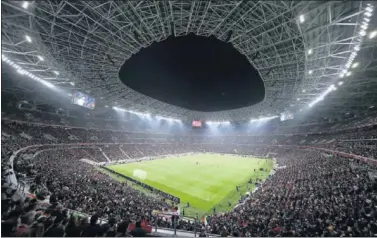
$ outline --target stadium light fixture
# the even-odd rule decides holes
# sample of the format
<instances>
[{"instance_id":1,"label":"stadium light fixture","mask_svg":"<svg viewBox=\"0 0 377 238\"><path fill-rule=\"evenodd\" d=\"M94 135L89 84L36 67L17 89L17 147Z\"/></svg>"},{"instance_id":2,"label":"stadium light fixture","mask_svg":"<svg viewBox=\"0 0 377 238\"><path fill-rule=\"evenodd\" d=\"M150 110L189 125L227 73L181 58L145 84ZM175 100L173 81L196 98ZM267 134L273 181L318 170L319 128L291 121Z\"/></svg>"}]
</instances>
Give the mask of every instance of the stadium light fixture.
<instances>
[{"instance_id":1,"label":"stadium light fixture","mask_svg":"<svg viewBox=\"0 0 377 238\"><path fill-rule=\"evenodd\" d=\"M144 113L128 110L124 110L124 111L137 115L141 117L150 117L150 113Z\"/></svg>"},{"instance_id":2,"label":"stadium light fixture","mask_svg":"<svg viewBox=\"0 0 377 238\"><path fill-rule=\"evenodd\" d=\"M44 80L39 81L46 86L50 88L54 88L55 86L51 83Z\"/></svg>"},{"instance_id":3,"label":"stadium light fixture","mask_svg":"<svg viewBox=\"0 0 377 238\"><path fill-rule=\"evenodd\" d=\"M339 87L341 85L343 85L343 81L342 81L338 82Z\"/></svg>"},{"instance_id":4,"label":"stadium light fixture","mask_svg":"<svg viewBox=\"0 0 377 238\"><path fill-rule=\"evenodd\" d=\"M250 121L251 123L256 122L263 122L277 118L279 117L277 116L271 116L269 117L263 117L255 119L250 119Z\"/></svg>"},{"instance_id":5,"label":"stadium light fixture","mask_svg":"<svg viewBox=\"0 0 377 238\"><path fill-rule=\"evenodd\" d=\"M351 75L353 73L351 72L347 72L346 75L347 77Z\"/></svg>"},{"instance_id":6,"label":"stadium light fixture","mask_svg":"<svg viewBox=\"0 0 377 238\"><path fill-rule=\"evenodd\" d=\"M25 35L25 38L27 42L31 43L32 41L31 37L27 35Z\"/></svg>"},{"instance_id":7,"label":"stadium light fixture","mask_svg":"<svg viewBox=\"0 0 377 238\"><path fill-rule=\"evenodd\" d=\"M29 2L28 1L24 1L22 5L22 8L27 9L29 5Z\"/></svg>"},{"instance_id":8,"label":"stadium light fixture","mask_svg":"<svg viewBox=\"0 0 377 238\"><path fill-rule=\"evenodd\" d=\"M160 116L156 116L157 119L164 120L171 122L181 122L181 120L173 118L164 117Z\"/></svg>"},{"instance_id":9,"label":"stadium light fixture","mask_svg":"<svg viewBox=\"0 0 377 238\"><path fill-rule=\"evenodd\" d=\"M125 112L126 110L125 109L114 106L112 108L116 111L121 111Z\"/></svg>"},{"instance_id":10,"label":"stadium light fixture","mask_svg":"<svg viewBox=\"0 0 377 238\"><path fill-rule=\"evenodd\" d=\"M40 61L44 61L44 58L41 56L39 55L37 56Z\"/></svg>"},{"instance_id":11,"label":"stadium light fixture","mask_svg":"<svg viewBox=\"0 0 377 238\"><path fill-rule=\"evenodd\" d=\"M371 39L372 39L377 36L377 30L373 31L370 33L368 38Z\"/></svg>"},{"instance_id":12,"label":"stadium light fixture","mask_svg":"<svg viewBox=\"0 0 377 238\"><path fill-rule=\"evenodd\" d=\"M21 69L18 69L17 72L22 75L26 74L25 73L25 71Z\"/></svg>"},{"instance_id":13,"label":"stadium light fixture","mask_svg":"<svg viewBox=\"0 0 377 238\"><path fill-rule=\"evenodd\" d=\"M21 74L21 75L25 75L34 80L41 83L50 88L55 88L55 86L51 83L44 80L40 78L25 70L20 66L16 63L14 62L4 55L2 55L2 60L17 70L17 72Z\"/></svg>"},{"instance_id":14,"label":"stadium light fixture","mask_svg":"<svg viewBox=\"0 0 377 238\"><path fill-rule=\"evenodd\" d=\"M300 23L303 23L305 20L305 16L304 15L300 15L299 18Z\"/></svg>"},{"instance_id":15,"label":"stadium light fixture","mask_svg":"<svg viewBox=\"0 0 377 238\"><path fill-rule=\"evenodd\" d=\"M368 107L371 109L374 108L373 104L372 106Z\"/></svg>"},{"instance_id":16,"label":"stadium light fixture","mask_svg":"<svg viewBox=\"0 0 377 238\"><path fill-rule=\"evenodd\" d=\"M371 17L372 15L372 13L370 12L365 12L364 15L368 17Z\"/></svg>"},{"instance_id":17,"label":"stadium light fixture","mask_svg":"<svg viewBox=\"0 0 377 238\"><path fill-rule=\"evenodd\" d=\"M53 71L55 75L58 75L61 74L57 71Z\"/></svg>"},{"instance_id":18,"label":"stadium light fixture","mask_svg":"<svg viewBox=\"0 0 377 238\"><path fill-rule=\"evenodd\" d=\"M312 53L312 49L309 49L308 51L308 55L311 55Z\"/></svg>"},{"instance_id":19,"label":"stadium light fixture","mask_svg":"<svg viewBox=\"0 0 377 238\"><path fill-rule=\"evenodd\" d=\"M364 30L362 30L358 33L362 36L365 36L366 35L366 31Z\"/></svg>"},{"instance_id":20,"label":"stadium light fixture","mask_svg":"<svg viewBox=\"0 0 377 238\"><path fill-rule=\"evenodd\" d=\"M300 101L300 98L297 98L297 101Z\"/></svg>"},{"instance_id":21,"label":"stadium light fixture","mask_svg":"<svg viewBox=\"0 0 377 238\"><path fill-rule=\"evenodd\" d=\"M228 121L207 121L206 124L211 125L227 125L231 123Z\"/></svg>"},{"instance_id":22,"label":"stadium light fixture","mask_svg":"<svg viewBox=\"0 0 377 238\"><path fill-rule=\"evenodd\" d=\"M334 85L330 85L328 89L327 88L325 92L324 92L317 98L309 104L309 107L312 107L317 103L323 100L324 100L325 97L331 92L337 89L336 88Z\"/></svg>"},{"instance_id":23,"label":"stadium light fixture","mask_svg":"<svg viewBox=\"0 0 377 238\"><path fill-rule=\"evenodd\" d=\"M352 66L352 68L357 68L359 65L358 61L357 63L356 61Z\"/></svg>"},{"instance_id":24,"label":"stadium light fixture","mask_svg":"<svg viewBox=\"0 0 377 238\"><path fill-rule=\"evenodd\" d=\"M310 69L308 72L309 75L313 73L312 69L311 71Z\"/></svg>"},{"instance_id":25,"label":"stadium light fixture","mask_svg":"<svg viewBox=\"0 0 377 238\"><path fill-rule=\"evenodd\" d=\"M356 52L360 50L360 46L355 46L354 49Z\"/></svg>"},{"instance_id":26,"label":"stadium light fixture","mask_svg":"<svg viewBox=\"0 0 377 238\"><path fill-rule=\"evenodd\" d=\"M301 91L304 93L307 91L304 89Z\"/></svg>"},{"instance_id":27,"label":"stadium light fixture","mask_svg":"<svg viewBox=\"0 0 377 238\"><path fill-rule=\"evenodd\" d=\"M69 81L70 85L75 86L75 83L71 81L70 83Z\"/></svg>"}]
</instances>

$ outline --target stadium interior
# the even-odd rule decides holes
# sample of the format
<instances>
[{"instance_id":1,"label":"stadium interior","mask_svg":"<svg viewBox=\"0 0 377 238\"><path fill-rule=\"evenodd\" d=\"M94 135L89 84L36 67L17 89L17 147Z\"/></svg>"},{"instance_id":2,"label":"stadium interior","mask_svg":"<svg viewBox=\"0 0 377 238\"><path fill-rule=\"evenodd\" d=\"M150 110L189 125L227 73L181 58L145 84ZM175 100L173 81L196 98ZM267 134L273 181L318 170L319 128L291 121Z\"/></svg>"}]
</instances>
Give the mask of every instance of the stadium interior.
<instances>
[{"instance_id":1,"label":"stadium interior","mask_svg":"<svg viewBox=\"0 0 377 238\"><path fill-rule=\"evenodd\" d=\"M122 237L126 236L243 237L331 237L377 237L377 18L375 1L80 1L67 0L15 1L3 0L1 4L1 193L1 236L32 237Z\"/></svg>"}]
</instances>

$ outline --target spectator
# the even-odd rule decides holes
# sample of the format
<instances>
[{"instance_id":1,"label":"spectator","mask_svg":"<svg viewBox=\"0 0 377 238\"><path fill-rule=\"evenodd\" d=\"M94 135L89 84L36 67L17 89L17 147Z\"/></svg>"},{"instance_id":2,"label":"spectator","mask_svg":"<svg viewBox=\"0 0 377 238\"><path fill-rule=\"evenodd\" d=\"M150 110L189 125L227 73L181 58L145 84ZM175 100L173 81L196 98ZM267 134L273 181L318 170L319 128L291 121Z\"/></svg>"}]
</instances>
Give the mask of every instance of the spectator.
<instances>
[{"instance_id":1,"label":"spectator","mask_svg":"<svg viewBox=\"0 0 377 238\"><path fill-rule=\"evenodd\" d=\"M101 228L100 227L97 223L99 218L97 214L96 214L92 216L90 220L90 224L87 226L83 228L81 235L83 237L94 237L98 236L101 232Z\"/></svg>"},{"instance_id":2,"label":"spectator","mask_svg":"<svg viewBox=\"0 0 377 238\"><path fill-rule=\"evenodd\" d=\"M63 222L63 217L61 216L56 216L54 220L53 219L53 223L48 229L47 227L45 234L44 232L44 237L63 237L65 233L64 232L64 228L62 224Z\"/></svg>"},{"instance_id":3,"label":"spectator","mask_svg":"<svg viewBox=\"0 0 377 238\"><path fill-rule=\"evenodd\" d=\"M100 236L111 237L115 237L117 233L117 223L116 219L112 217L112 218L109 219L108 223L106 223L101 226Z\"/></svg>"},{"instance_id":4,"label":"spectator","mask_svg":"<svg viewBox=\"0 0 377 238\"><path fill-rule=\"evenodd\" d=\"M201 233L213 233L225 236L312 236L374 236L377 232L377 183L369 177L369 172L376 172L376 168L365 163L352 161L343 156L322 153L316 150L293 149L288 147L271 147L271 145L308 145L375 158L377 149L373 141L376 137L376 120L365 120L364 122L338 126L338 130L321 133L308 126L300 127L296 135L232 136L224 137L167 135L144 133L133 133L121 131L72 128L66 125L74 122L65 122L63 127L43 126L29 123L38 121L49 124L57 122L42 116L25 119L23 115L16 114L16 118L23 118L24 122L2 123L2 129L7 135L2 137L2 228L2 235L39 236L79 236L114 236L118 233L123 236L128 235L126 231L131 219L144 216L151 219L161 227L171 227L171 223L161 218L152 216L153 209L162 210L170 206L169 202L144 194L123 183L118 182L103 174L80 159L87 158L96 162L109 162L109 160L144 158L150 156L208 151L207 152L265 155L270 152L275 153L277 162L281 167L253 194L243 197L239 206L230 212L208 216ZM6 184L6 178L12 175L9 159L13 152L23 147L36 144L45 144L49 150L36 153L39 149L33 148L16 158L13 164L14 174L19 181L31 181L30 186L37 196L38 202L34 199L14 199L21 196L17 191ZM87 225L87 218L81 219L81 226L72 216L68 221L68 213L66 209L76 210L88 214L96 213ZM177 225L177 229L195 230L191 223L180 220ZM86 147L54 146L56 142L68 144L74 142L85 142ZM131 233L135 236L146 235L139 222ZM90 145L93 141L97 143L114 141L128 143L123 145ZM174 197L149 187L156 195L169 199ZM97 225L99 216L110 221L102 226ZM158 143L161 139L167 141L172 139L178 143L164 144ZM47 207L42 207L46 200L52 203ZM28 152L32 155L32 159L27 159ZM194 139L198 144L190 143ZM288 129L280 128L280 132ZM199 144L203 141L212 142ZM140 145L132 142L145 143ZM44 211L41 217L39 211Z\"/></svg>"},{"instance_id":5,"label":"spectator","mask_svg":"<svg viewBox=\"0 0 377 238\"><path fill-rule=\"evenodd\" d=\"M74 216L71 216L69 220L68 224L65 229L65 236L68 237L79 237L81 234L81 228L78 223L78 219Z\"/></svg>"},{"instance_id":6,"label":"spectator","mask_svg":"<svg viewBox=\"0 0 377 238\"><path fill-rule=\"evenodd\" d=\"M141 224L141 222L139 221L137 222L136 223L135 228L129 233L134 237L144 237L146 236L146 232L142 229Z\"/></svg>"}]
</instances>

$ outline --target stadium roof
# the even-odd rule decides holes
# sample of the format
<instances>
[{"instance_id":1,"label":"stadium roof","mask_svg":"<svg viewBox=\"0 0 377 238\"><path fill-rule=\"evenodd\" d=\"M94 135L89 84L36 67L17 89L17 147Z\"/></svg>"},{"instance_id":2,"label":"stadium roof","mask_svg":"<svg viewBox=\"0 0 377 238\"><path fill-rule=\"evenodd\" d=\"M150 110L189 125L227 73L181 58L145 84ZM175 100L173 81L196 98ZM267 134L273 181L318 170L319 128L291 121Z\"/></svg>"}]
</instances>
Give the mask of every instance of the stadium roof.
<instances>
[{"instance_id":1,"label":"stadium roof","mask_svg":"<svg viewBox=\"0 0 377 238\"><path fill-rule=\"evenodd\" d=\"M192 118L214 120L235 120L274 116L288 110L298 114L309 110L316 115L326 116L331 114L354 113L364 113L377 108L376 37L377 26L373 12L375 5L362 1L202 1L2 1L2 59L28 78L44 83L49 88L56 87L68 93L74 90L85 91L97 99L97 109L115 106L135 111L176 118ZM161 102L141 94L125 86L118 78L118 71L123 63L142 48L148 46L157 41L162 41L170 35L183 36L190 33L205 36L214 36L221 40L229 42L249 59L250 63L259 71L266 88L265 99L256 105L235 110L206 113L187 110ZM324 100L320 100L325 92L329 92Z\"/></svg>"}]
</instances>

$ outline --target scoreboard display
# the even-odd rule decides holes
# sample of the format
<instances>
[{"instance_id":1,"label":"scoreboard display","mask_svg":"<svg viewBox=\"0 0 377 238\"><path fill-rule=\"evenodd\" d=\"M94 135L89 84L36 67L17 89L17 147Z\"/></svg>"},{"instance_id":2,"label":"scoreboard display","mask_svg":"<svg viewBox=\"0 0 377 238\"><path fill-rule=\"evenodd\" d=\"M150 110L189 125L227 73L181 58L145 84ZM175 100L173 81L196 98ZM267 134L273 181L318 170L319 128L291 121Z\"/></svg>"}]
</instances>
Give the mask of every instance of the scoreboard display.
<instances>
[{"instance_id":1,"label":"scoreboard display","mask_svg":"<svg viewBox=\"0 0 377 238\"><path fill-rule=\"evenodd\" d=\"M72 103L77 105L91 109L94 109L95 107L95 99L86 94L76 91L78 92L74 92L71 99Z\"/></svg>"},{"instance_id":2,"label":"scoreboard display","mask_svg":"<svg viewBox=\"0 0 377 238\"><path fill-rule=\"evenodd\" d=\"M192 123L192 127L197 128L201 128L202 126L202 122L199 120L193 120Z\"/></svg>"}]
</instances>

